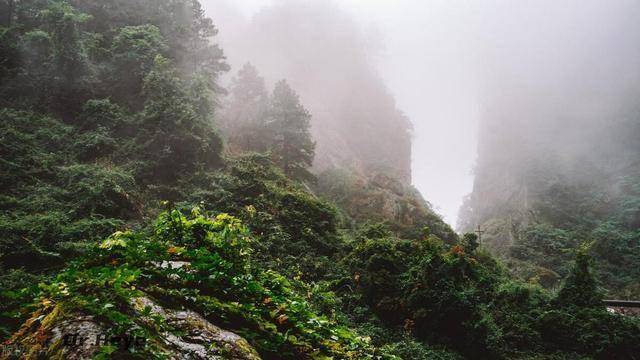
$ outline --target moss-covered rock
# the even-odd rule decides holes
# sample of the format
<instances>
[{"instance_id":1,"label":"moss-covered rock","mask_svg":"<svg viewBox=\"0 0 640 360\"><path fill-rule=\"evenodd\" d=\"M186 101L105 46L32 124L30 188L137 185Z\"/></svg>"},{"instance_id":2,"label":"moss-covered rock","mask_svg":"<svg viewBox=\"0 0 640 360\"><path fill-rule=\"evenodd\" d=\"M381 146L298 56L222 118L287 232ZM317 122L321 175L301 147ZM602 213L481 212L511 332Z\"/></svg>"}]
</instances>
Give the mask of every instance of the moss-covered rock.
<instances>
[{"instance_id":1,"label":"moss-covered rock","mask_svg":"<svg viewBox=\"0 0 640 360\"><path fill-rule=\"evenodd\" d=\"M138 297L131 300L131 313L136 314L134 327L148 326L158 319L166 323L171 330L162 332L152 339L143 338L126 334L119 337L110 335L110 326L96 317L78 312L63 311L64 304L54 304L50 301L44 301L42 305L14 336L6 343L22 352L20 359L60 359L79 360L92 359L103 350L105 344L110 345L109 353L143 352L151 340L157 352L170 359L211 359L260 360L257 351L242 337L232 332L223 329L213 324L194 311L169 309L158 305L148 297Z\"/></svg>"}]
</instances>

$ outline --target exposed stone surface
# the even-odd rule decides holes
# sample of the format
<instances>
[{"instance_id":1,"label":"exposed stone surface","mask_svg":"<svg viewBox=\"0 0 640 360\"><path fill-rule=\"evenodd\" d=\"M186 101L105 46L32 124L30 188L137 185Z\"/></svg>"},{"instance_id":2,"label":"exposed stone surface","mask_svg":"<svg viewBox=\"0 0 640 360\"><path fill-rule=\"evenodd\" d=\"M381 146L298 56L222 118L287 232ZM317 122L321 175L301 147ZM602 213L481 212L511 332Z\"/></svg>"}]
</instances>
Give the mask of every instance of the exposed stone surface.
<instances>
[{"instance_id":1,"label":"exposed stone surface","mask_svg":"<svg viewBox=\"0 0 640 360\"><path fill-rule=\"evenodd\" d=\"M173 310L160 307L148 298L143 297L132 300L134 307L138 312L148 307L153 315L159 315L166 319L168 324L182 331L181 337L170 333L164 333L166 342L180 354L190 354L190 359L222 359L255 360L260 359L258 354L245 339L236 334L217 327L205 319L199 314L190 310Z\"/></svg>"},{"instance_id":2,"label":"exposed stone surface","mask_svg":"<svg viewBox=\"0 0 640 360\"><path fill-rule=\"evenodd\" d=\"M418 237L422 235L422 228L428 226L431 233L436 235L446 242L453 244L456 240L456 235L453 231L432 208L431 206L413 186L405 184L397 178L386 173L375 173L370 177L363 177L349 171L321 173L318 187L318 191L337 204L352 219L359 223L372 222L386 222L391 229L407 237Z\"/></svg>"},{"instance_id":3,"label":"exposed stone surface","mask_svg":"<svg viewBox=\"0 0 640 360\"><path fill-rule=\"evenodd\" d=\"M46 301L12 338L6 345L13 354L6 351L0 355L0 359L60 359L79 360L92 359L106 341L109 328L92 317L76 313L64 313L61 306ZM131 300L132 311L138 314L135 321L140 325L150 324L153 317L162 317L173 331L163 331L152 344L161 349L171 359L212 359L259 360L260 357L255 349L243 338L213 324L197 313L190 310L176 310L164 308L147 297L141 297ZM147 340L126 335L119 339L119 348L135 352L139 347L148 345Z\"/></svg>"},{"instance_id":4,"label":"exposed stone surface","mask_svg":"<svg viewBox=\"0 0 640 360\"><path fill-rule=\"evenodd\" d=\"M607 309L609 312L621 315L631 316L635 316L640 317L640 308L624 307L620 307L608 306Z\"/></svg>"}]
</instances>

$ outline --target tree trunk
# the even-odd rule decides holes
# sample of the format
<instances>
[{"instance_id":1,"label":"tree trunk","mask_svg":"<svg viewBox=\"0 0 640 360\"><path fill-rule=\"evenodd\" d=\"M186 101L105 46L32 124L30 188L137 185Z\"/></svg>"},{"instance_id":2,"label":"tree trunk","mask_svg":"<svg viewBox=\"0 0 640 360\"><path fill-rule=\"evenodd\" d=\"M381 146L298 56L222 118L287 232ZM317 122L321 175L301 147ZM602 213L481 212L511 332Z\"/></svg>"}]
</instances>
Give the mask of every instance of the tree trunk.
<instances>
[{"instance_id":1,"label":"tree trunk","mask_svg":"<svg viewBox=\"0 0 640 360\"><path fill-rule=\"evenodd\" d=\"M13 14L15 5L15 0L8 0L8 4L7 21L7 27L11 27L12 23Z\"/></svg>"}]
</instances>

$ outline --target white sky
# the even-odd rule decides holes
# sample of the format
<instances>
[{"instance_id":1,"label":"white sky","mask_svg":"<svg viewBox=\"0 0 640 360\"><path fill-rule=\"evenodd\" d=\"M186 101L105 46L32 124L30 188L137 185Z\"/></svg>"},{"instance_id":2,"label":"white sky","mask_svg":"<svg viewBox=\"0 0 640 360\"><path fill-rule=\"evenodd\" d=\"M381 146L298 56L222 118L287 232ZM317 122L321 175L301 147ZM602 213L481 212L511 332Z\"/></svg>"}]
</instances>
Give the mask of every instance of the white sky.
<instances>
[{"instance_id":1,"label":"white sky","mask_svg":"<svg viewBox=\"0 0 640 360\"><path fill-rule=\"evenodd\" d=\"M473 74L474 55L469 45L473 33L469 13L474 6L458 6L466 3L447 0L335 0L338 4L351 13L364 30L382 36L382 50L375 62L380 73L397 102L399 108L408 115L414 125L413 159L412 166L414 184L423 195L450 224L455 226L457 215L463 196L471 191L473 179L471 172L476 153L477 107ZM273 1L267 0L234 0L233 5L248 17Z\"/></svg>"},{"instance_id":2,"label":"white sky","mask_svg":"<svg viewBox=\"0 0 640 360\"><path fill-rule=\"evenodd\" d=\"M414 126L413 159L412 163L413 183L449 224L455 226L458 212L463 196L471 192L473 181L472 169L476 154L477 113L476 90L473 67L475 63L475 55L469 46L472 33L468 8L457 7L452 1L400 0L378 0L374 1L342 0L359 21L373 23L380 29L376 32L384 35L384 54L379 63L379 69L399 106L410 118Z\"/></svg>"}]
</instances>

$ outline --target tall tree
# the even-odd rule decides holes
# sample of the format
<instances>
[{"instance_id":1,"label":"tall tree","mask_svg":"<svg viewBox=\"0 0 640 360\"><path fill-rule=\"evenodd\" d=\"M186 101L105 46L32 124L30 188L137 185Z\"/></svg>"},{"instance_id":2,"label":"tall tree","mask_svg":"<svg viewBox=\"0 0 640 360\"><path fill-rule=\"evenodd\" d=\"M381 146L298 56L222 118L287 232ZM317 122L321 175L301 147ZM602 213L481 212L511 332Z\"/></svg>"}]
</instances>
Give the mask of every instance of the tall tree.
<instances>
[{"instance_id":1,"label":"tall tree","mask_svg":"<svg viewBox=\"0 0 640 360\"><path fill-rule=\"evenodd\" d=\"M15 6L15 1L13 0L6 0L1 4L0 9L3 9L4 14L6 10L6 18L2 19L6 22L5 26L10 27L12 26L13 14L14 14Z\"/></svg>"},{"instance_id":2,"label":"tall tree","mask_svg":"<svg viewBox=\"0 0 640 360\"><path fill-rule=\"evenodd\" d=\"M154 25L145 24L138 26L125 26L116 30L111 46L110 51L113 57L113 65L111 73L106 78L109 87L107 90L118 102L126 104L135 109L141 106L140 94L142 90L144 79L153 67L156 56L164 54L168 48L159 28Z\"/></svg>"},{"instance_id":3,"label":"tall tree","mask_svg":"<svg viewBox=\"0 0 640 360\"><path fill-rule=\"evenodd\" d=\"M264 79L260 77L256 68L248 62L238 72L229 89L230 96L224 110L222 128L228 140L228 144L232 151L250 151L263 152L267 151L268 139L271 137L266 126L266 120L269 98Z\"/></svg>"},{"instance_id":4,"label":"tall tree","mask_svg":"<svg viewBox=\"0 0 640 360\"><path fill-rule=\"evenodd\" d=\"M181 176L191 174L199 168L208 168L218 165L220 161L219 155L222 144L209 119L202 117L198 112L197 107L178 75L177 71L171 62L161 56L157 56L152 69L145 79L144 90L146 97L138 139L147 167L140 176L147 182L169 184L173 183Z\"/></svg>"},{"instance_id":5,"label":"tall tree","mask_svg":"<svg viewBox=\"0 0 640 360\"><path fill-rule=\"evenodd\" d=\"M315 153L315 144L312 140L310 133L310 123L311 115L302 105L298 96L285 80L281 80L275 86L270 102L269 119L267 125L274 135L270 148L274 162L280 166L283 171L288 177L296 179L308 179L313 178L308 169L312 164Z\"/></svg>"},{"instance_id":6,"label":"tall tree","mask_svg":"<svg viewBox=\"0 0 640 360\"><path fill-rule=\"evenodd\" d=\"M588 254L588 248L583 245L578 249L574 266L566 279L564 285L558 293L556 300L561 306L570 306L600 308L603 309L603 294L591 270L592 259Z\"/></svg>"},{"instance_id":7,"label":"tall tree","mask_svg":"<svg viewBox=\"0 0 640 360\"><path fill-rule=\"evenodd\" d=\"M91 89L88 85L91 69L83 37L82 24L90 19L90 15L83 13L66 2L59 1L50 3L45 10L41 12L44 23L44 28L49 31L52 47L52 56L54 93L52 97L52 106L59 114L69 115L78 110L90 94Z\"/></svg>"}]
</instances>

